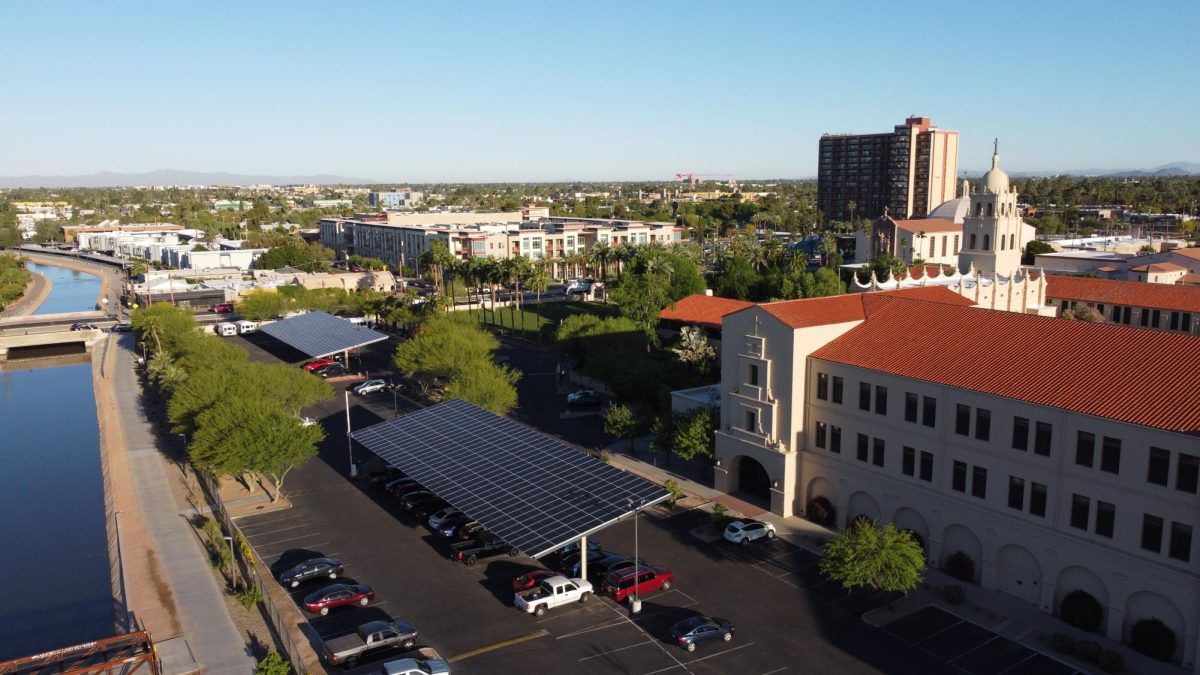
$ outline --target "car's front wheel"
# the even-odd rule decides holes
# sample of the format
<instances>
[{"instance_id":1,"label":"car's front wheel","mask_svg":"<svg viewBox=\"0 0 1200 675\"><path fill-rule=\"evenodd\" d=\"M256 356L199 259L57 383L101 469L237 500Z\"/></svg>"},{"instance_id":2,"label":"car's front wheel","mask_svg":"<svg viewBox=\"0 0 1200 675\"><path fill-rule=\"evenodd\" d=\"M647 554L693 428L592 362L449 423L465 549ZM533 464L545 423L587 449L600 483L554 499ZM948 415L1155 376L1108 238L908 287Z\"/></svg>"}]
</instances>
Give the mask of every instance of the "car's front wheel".
<instances>
[{"instance_id":1,"label":"car's front wheel","mask_svg":"<svg viewBox=\"0 0 1200 675\"><path fill-rule=\"evenodd\" d=\"M291 588L295 588L299 586L300 584L299 580L294 580L290 582L290 586Z\"/></svg>"},{"instance_id":2,"label":"car's front wheel","mask_svg":"<svg viewBox=\"0 0 1200 675\"><path fill-rule=\"evenodd\" d=\"M412 649L415 645L415 641L411 639L407 639L402 643L402 647L407 650Z\"/></svg>"},{"instance_id":3,"label":"car's front wheel","mask_svg":"<svg viewBox=\"0 0 1200 675\"><path fill-rule=\"evenodd\" d=\"M694 642L688 642L685 648L689 652L694 652L696 649L696 643Z\"/></svg>"},{"instance_id":4,"label":"car's front wheel","mask_svg":"<svg viewBox=\"0 0 1200 675\"><path fill-rule=\"evenodd\" d=\"M673 585L671 580L667 580L662 583L661 589L664 591L670 590L672 586Z\"/></svg>"},{"instance_id":5,"label":"car's front wheel","mask_svg":"<svg viewBox=\"0 0 1200 675\"><path fill-rule=\"evenodd\" d=\"M750 538L748 537L743 537L739 543L743 546L747 546L750 542Z\"/></svg>"},{"instance_id":6,"label":"car's front wheel","mask_svg":"<svg viewBox=\"0 0 1200 675\"><path fill-rule=\"evenodd\" d=\"M591 593L585 592L580 595L579 602L581 603L585 603L589 601Z\"/></svg>"},{"instance_id":7,"label":"car's front wheel","mask_svg":"<svg viewBox=\"0 0 1200 675\"><path fill-rule=\"evenodd\" d=\"M538 617L542 617L546 613L546 609L545 605L540 605L534 609L534 615Z\"/></svg>"},{"instance_id":8,"label":"car's front wheel","mask_svg":"<svg viewBox=\"0 0 1200 675\"><path fill-rule=\"evenodd\" d=\"M367 606L371 600L367 597L362 597L364 598L361 598L358 604L362 606Z\"/></svg>"},{"instance_id":9,"label":"car's front wheel","mask_svg":"<svg viewBox=\"0 0 1200 675\"><path fill-rule=\"evenodd\" d=\"M727 642L731 641L733 636L731 632L726 632L723 637L723 640Z\"/></svg>"},{"instance_id":10,"label":"car's front wheel","mask_svg":"<svg viewBox=\"0 0 1200 675\"><path fill-rule=\"evenodd\" d=\"M338 575L337 572L332 572L329 574L329 578L332 579L336 579Z\"/></svg>"},{"instance_id":11,"label":"car's front wheel","mask_svg":"<svg viewBox=\"0 0 1200 675\"><path fill-rule=\"evenodd\" d=\"M322 607L319 611L320 615L325 616L329 614L329 608L327 607Z\"/></svg>"}]
</instances>

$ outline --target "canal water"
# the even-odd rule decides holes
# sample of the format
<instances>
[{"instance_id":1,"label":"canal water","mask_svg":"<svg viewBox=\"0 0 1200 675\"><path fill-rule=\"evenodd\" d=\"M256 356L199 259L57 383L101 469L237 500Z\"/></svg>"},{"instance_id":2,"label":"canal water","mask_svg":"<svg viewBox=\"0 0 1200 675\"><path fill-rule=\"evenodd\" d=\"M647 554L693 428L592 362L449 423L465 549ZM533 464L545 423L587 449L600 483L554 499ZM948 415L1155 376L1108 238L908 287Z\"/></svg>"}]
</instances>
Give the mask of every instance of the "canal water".
<instances>
[{"instance_id":1,"label":"canal water","mask_svg":"<svg viewBox=\"0 0 1200 675\"><path fill-rule=\"evenodd\" d=\"M53 286L51 293L36 311L35 314L46 314L87 311L96 309L100 293L100 278L96 275L46 264L27 262L27 269L45 276L52 282Z\"/></svg>"},{"instance_id":2,"label":"canal water","mask_svg":"<svg viewBox=\"0 0 1200 675\"><path fill-rule=\"evenodd\" d=\"M114 634L114 619L98 429L91 364L85 356L10 362L0 369L0 541L5 555L0 581L0 661L31 654ZM99 290L99 277L47 265L30 265L31 269L48 275L55 284L47 303L55 313L93 309Z\"/></svg>"}]
</instances>

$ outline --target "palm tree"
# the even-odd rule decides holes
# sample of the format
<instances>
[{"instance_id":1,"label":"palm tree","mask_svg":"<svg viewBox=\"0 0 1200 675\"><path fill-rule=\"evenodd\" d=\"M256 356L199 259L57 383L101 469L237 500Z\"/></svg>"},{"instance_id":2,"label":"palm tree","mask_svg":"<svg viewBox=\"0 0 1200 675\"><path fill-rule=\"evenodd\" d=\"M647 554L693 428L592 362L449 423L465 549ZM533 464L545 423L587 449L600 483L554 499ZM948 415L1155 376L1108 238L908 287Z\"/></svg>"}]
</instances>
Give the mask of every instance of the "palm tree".
<instances>
[{"instance_id":1,"label":"palm tree","mask_svg":"<svg viewBox=\"0 0 1200 675\"><path fill-rule=\"evenodd\" d=\"M540 345L542 336L540 317L541 293L546 290L550 282L550 276L544 262L538 262L532 266L526 279L526 284L528 288L534 290L536 294L536 298L537 332Z\"/></svg>"},{"instance_id":2,"label":"palm tree","mask_svg":"<svg viewBox=\"0 0 1200 675\"><path fill-rule=\"evenodd\" d=\"M530 260L522 255L516 255L505 260L503 266L505 280L514 284L515 295L511 313L514 329L516 324L516 312L521 311L521 329L524 333L524 314L521 308L521 284L524 278L530 273Z\"/></svg>"},{"instance_id":3,"label":"palm tree","mask_svg":"<svg viewBox=\"0 0 1200 675\"><path fill-rule=\"evenodd\" d=\"M463 261L458 268L458 275L466 287L466 292L468 307L468 316L472 311L472 293L478 273L479 263L473 256Z\"/></svg>"},{"instance_id":4,"label":"palm tree","mask_svg":"<svg viewBox=\"0 0 1200 675\"><path fill-rule=\"evenodd\" d=\"M592 261L600 265L601 273L600 275L602 284L606 282L608 263L613 254L613 250L607 241L598 241L590 250ZM596 276L593 269L593 278Z\"/></svg>"}]
</instances>

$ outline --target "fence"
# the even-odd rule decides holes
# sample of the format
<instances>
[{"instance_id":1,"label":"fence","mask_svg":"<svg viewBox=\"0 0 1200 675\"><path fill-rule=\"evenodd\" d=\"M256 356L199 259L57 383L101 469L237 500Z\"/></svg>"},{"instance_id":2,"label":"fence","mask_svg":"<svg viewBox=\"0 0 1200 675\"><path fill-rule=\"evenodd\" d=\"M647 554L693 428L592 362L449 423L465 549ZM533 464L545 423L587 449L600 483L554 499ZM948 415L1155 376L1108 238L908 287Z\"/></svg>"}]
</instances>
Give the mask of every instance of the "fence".
<instances>
[{"instance_id":1,"label":"fence","mask_svg":"<svg viewBox=\"0 0 1200 675\"><path fill-rule=\"evenodd\" d=\"M304 673L304 661L292 635L288 630L288 622L272 597L271 589L264 584L275 581L268 575L265 583L254 561L246 559L241 542L245 540L240 529L229 515L221 498L217 480L206 472L195 472L202 485L212 511L222 524L224 530L233 538L232 553L237 569L238 579L232 580L235 586L239 580L246 586L257 589L268 626L272 631L276 644L283 649L283 655L292 665L294 673Z\"/></svg>"}]
</instances>

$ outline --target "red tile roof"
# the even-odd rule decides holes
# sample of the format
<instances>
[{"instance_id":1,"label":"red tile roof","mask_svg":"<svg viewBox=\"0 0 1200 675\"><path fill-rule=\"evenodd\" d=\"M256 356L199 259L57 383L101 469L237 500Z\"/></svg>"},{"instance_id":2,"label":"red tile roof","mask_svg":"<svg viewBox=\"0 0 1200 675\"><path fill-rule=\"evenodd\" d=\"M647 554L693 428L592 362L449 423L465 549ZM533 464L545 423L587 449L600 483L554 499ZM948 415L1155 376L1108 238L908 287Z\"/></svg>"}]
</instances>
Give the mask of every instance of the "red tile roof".
<instances>
[{"instance_id":1,"label":"red tile roof","mask_svg":"<svg viewBox=\"0 0 1200 675\"><path fill-rule=\"evenodd\" d=\"M720 329L724 315L753 306L752 302L698 294L693 294L678 301L673 305L663 309L658 316L662 320L676 321L690 325L698 325Z\"/></svg>"},{"instance_id":2,"label":"red tile roof","mask_svg":"<svg viewBox=\"0 0 1200 675\"><path fill-rule=\"evenodd\" d=\"M939 218L928 218L925 219L895 220L896 226L901 229L911 232L915 234L923 231L927 233L939 233L962 232L964 226L950 220Z\"/></svg>"},{"instance_id":3,"label":"red tile roof","mask_svg":"<svg viewBox=\"0 0 1200 675\"><path fill-rule=\"evenodd\" d=\"M1178 254L1191 259L1200 260L1200 247L1188 247L1184 248L1172 249L1167 252Z\"/></svg>"},{"instance_id":4,"label":"red tile roof","mask_svg":"<svg viewBox=\"0 0 1200 675\"><path fill-rule=\"evenodd\" d=\"M891 295L969 307L973 302L942 286L924 286L898 290L848 294L825 297L764 303L757 305L766 312L793 329L858 321L865 319L864 298L877 295Z\"/></svg>"},{"instance_id":5,"label":"red tile roof","mask_svg":"<svg viewBox=\"0 0 1200 675\"><path fill-rule=\"evenodd\" d=\"M1200 351L1200 336L1074 321L872 294L862 299L869 318L811 354L814 358L1168 431L1200 436L1200 369L1194 366ZM932 334L937 335L935 342L909 337Z\"/></svg>"},{"instance_id":6,"label":"red tile roof","mask_svg":"<svg viewBox=\"0 0 1200 675\"><path fill-rule=\"evenodd\" d=\"M1185 271L1188 269L1184 267L1173 263L1166 262L1168 263L1160 263L1143 265L1138 267L1131 268L1131 271L1140 272L1162 272Z\"/></svg>"},{"instance_id":7,"label":"red tile roof","mask_svg":"<svg viewBox=\"0 0 1200 675\"><path fill-rule=\"evenodd\" d=\"M1047 275L1046 299L1083 301L1103 304L1183 311L1200 312L1200 289L1185 286L1055 275Z\"/></svg>"}]
</instances>

